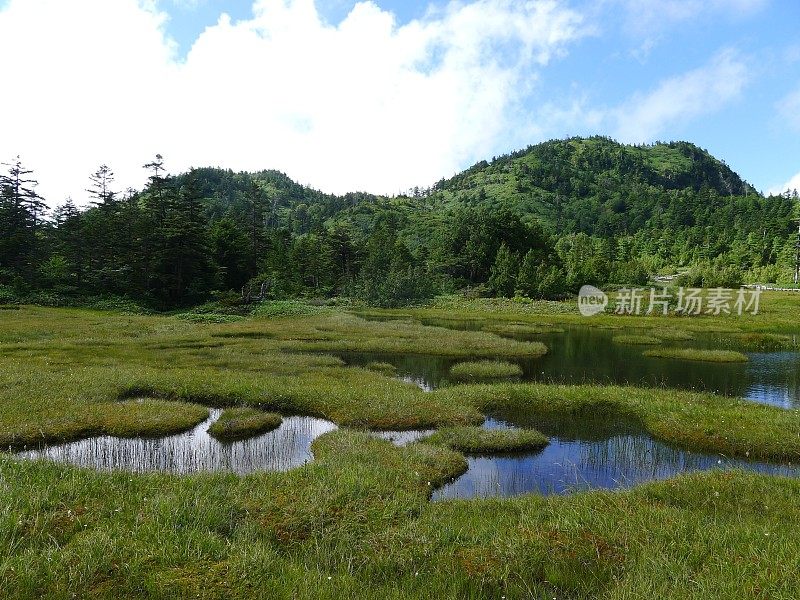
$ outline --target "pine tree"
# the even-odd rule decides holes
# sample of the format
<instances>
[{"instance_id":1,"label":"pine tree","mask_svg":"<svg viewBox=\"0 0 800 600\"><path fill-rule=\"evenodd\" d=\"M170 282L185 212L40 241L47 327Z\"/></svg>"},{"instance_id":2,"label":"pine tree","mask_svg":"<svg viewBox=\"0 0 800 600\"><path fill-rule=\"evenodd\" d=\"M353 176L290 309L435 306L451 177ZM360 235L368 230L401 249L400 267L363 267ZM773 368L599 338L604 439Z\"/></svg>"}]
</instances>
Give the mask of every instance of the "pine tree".
<instances>
[{"instance_id":1,"label":"pine tree","mask_svg":"<svg viewBox=\"0 0 800 600\"><path fill-rule=\"evenodd\" d=\"M34 284L36 264L40 248L40 239L37 234L43 223L46 206L42 198L35 191L38 182L30 177L32 171L24 168L19 156L11 163L2 163L9 168L6 174L0 175L0 275L4 279L13 279L16 285L26 287Z\"/></svg>"},{"instance_id":2,"label":"pine tree","mask_svg":"<svg viewBox=\"0 0 800 600\"><path fill-rule=\"evenodd\" d=\"M91 187L86 190L94 200L91 202L95 205L105 208L110 208L114 201L116 193L111 190L111 185L115 179L113 171L107 165L102 164L97 171L90 176Z\"/></svg>"}]
</instances>

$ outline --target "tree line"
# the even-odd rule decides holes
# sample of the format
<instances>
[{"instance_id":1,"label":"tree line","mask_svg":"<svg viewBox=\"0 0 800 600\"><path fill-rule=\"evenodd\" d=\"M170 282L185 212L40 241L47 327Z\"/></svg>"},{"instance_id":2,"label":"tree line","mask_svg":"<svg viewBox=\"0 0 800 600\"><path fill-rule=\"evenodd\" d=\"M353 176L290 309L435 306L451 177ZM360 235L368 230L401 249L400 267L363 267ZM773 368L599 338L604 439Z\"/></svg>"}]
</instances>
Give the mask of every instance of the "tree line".
<instances>
[{"instance_id":1,"label":"tree line","mask_svg":"<svg viewBox=\"0 0 800 600\"><path fill-rule=\"evenodd\" d=\"M656 273L680 269L695 283L733 287L750 278L776 281L790 277L796 198L790 194L764 199L726 171L718 176L700 168L701 185L670 189L624 173L608 185L597 183L598 174L643 169L612 157L590 157L576 170L574 161L552 156L533 165L559 174L526 174L513 155L473 167L458 178L419 193L392 198L364 194L328 195L299 185L278 172L240 173L218 169L194 169L176 176L170 175L160 154L144 166L149 177L143 190L117 191L113 170L104 164L87 177L86 204L82 209L69 199L50 212L37 192L35 175L17 157L0 176L0 300L23 299L63 302L93 297L121 297L160 310L199 304L213 297L236 298L252 289L274 298L351 296L376 305L399 305L457 291L483 295L560 298L575 292L581 285L644 284ZM508 174L513 186L497 189L497 172ZM721 194L709 181L722 186L745 195ZM574 164L570 171L546 165Z\"/></svg>"}]
</instances>

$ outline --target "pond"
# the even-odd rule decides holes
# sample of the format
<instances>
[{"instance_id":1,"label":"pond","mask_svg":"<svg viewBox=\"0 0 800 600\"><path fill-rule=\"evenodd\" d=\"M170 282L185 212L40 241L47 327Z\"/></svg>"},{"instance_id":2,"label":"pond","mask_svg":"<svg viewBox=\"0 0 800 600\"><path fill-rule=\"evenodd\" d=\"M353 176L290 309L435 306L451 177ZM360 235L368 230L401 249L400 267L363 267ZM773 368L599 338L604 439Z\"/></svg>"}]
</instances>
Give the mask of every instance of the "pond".
<instances>
[{"instance_id":1,"label":"pond","mask_svg":"<svg viewBox=\"0 0 800 600\"><path fill-rule=\"evenodd\" d=\"M642 353L650 347L614 343L612 339L619 334L631 332L587 327L568 327L563 331L526 336L528 340L544 342L550 350L544 357L514 360L523 368L522 380L549 383L595 383L680 388L740 397L785 408L800 408L800 354L792 352L748 353L749 361L745 363L713 363L646 357ZM349 353L339 355L349 364L364 365L374 361L388 362L396 366L400 377L429 391L448 383L448 371L459 360L438 356ZM689 342L665 342L665 345L704 348L715 348L714 336L696 334L696 339ZM484 322L447 322L449 327L461 329L479 329ZM443 321L423 321L431 325L444 325Z\"/></svg>"},{"instance_id":2,"label":"pond","mask_svg":"<svg viewBox=\"0 0 800 600\"><path fill-rule=\"evenodd\" d=\"M306 463L313 459L310 447L314 439L337 428L335 424L324 420L301 416L286 417L277 429L245 440L228 443L219 442L207 433L208 427L219 418L222 410L212 409L207 419L187 432L160 438L121 438L109 436L94 437L74 442L25 451L17 454L20 458L35 459L44 458L83 467L90 467L102 471L121 470L139 473L154 471L178 474L217 471L245 474L257 471L286 471Z\"/></svg>"},{"instance_id":3,"label":"pond","mask_svg":"<svg viewBox=\"0 0 800 600\"><path fill-rule=\"evenodd\" d=\"M468 471L434 492L433 500L460 498L505 497L528 493L559 495L587 489L609 489L626 488L644 482L663 479L690 471L739 468L772 475L799 476L800 470L796 467L731 459L718 455L691 452L665 444L654 439L640 427L628 422L599 418L551 422L519 415L486 420L485 427L522 427L538 429L550 437L550 444L539 452L485 456L467 456Z\"/></svg>"}]
</instances>

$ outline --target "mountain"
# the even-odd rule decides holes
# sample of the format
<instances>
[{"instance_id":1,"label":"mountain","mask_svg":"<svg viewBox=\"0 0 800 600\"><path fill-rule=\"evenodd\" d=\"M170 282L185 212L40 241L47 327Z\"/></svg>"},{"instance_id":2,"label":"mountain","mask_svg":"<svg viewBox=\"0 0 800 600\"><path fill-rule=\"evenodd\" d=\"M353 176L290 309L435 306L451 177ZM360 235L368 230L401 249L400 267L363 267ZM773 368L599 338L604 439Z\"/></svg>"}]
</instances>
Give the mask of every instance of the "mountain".
<instances>
[{"instance_id":1,"label":"mountain","mask_svg":"<svg viewBox=\"0 0 800 600\"><path fill-rule=\"evenodd\" d=\"M793 273L798 199L784 196L764 197L720 160L695 145L683 141L630 147L601 136L549 141L475 165L457 175L394 198L363 193L332 195L300 185L276 170L250 173L211 168L196 169L173 177L152 176L146 189L124 198L108 195L99 206L80 212L72 205L60 207L51 223L42 222L10 185L0 186L0 226L6 245L0 245L0 295L51 289L65 295L124 295L159 308L190 304L208 298L211 291L240 290L245 286L262 287L273 297L354 295L376 304L406 303L435 293L471 289L483 294L561 297L586 284L645 284L654 274L684 272L686 285L734 287L744 282L790 282Z\"/></svg>"}]
</instances>

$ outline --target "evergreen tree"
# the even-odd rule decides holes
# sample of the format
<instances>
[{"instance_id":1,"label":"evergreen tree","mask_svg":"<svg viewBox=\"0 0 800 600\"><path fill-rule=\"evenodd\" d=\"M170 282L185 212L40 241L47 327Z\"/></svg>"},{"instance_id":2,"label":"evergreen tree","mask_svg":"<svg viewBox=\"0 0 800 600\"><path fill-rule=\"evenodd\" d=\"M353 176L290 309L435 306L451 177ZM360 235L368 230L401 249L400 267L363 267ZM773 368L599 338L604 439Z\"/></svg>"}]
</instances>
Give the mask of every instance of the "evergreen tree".
<instances>
[{"instance_id":1,"label":"evergreen tree","mask_svg":"<svg viewBox=\"0 0 800 600\"><path fill-rule=\"evenodd\" d=\"M509 297L513 296L515 290L517 277L519 270L519 260L517 255L511 251L505 243L502 243L497 252L488 283L492 290L499 296Z\"/></svg>"}]
</instances>

